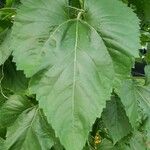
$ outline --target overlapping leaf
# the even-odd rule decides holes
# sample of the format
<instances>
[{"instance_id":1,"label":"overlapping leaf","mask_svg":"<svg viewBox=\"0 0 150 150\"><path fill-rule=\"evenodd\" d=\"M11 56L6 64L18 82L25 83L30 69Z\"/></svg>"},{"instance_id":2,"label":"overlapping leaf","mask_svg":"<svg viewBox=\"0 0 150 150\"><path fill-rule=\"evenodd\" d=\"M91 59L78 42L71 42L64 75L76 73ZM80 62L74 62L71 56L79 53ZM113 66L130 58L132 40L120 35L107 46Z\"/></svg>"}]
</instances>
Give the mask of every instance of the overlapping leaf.
<instances>
[{"instance_id":1,"label":"overlapping leaf","mask_svg":"<svg viewBox=\"0 0 150 150\"><path fill-rule=\"evenodd\" d=\"M12 25L12 17L15 13L15 9L8 8L4 9L6 8L1 8L0 11L0 65L2 65L4 63L11 53L10 44L10 34L11 30L10 28Z\"/></svg>"},{"instance_id":2,"label":"overlapping leaf","mask_svg":"<svg viewBox=\"0 0 150 150\"><path fill-rule=\"evenodd\" d=\"M2 79L1 84L1 85L4 91L6 89L11 91L12 92L16 94L17 93L25 92L26 91L28 87L28 83L29 79L26 78L22 71L17 71L16 68L15 64L11 62L11 59L8 59L3 66L4 67L0 67L0 78Z\"/></svg>"},{"instance_id":3,"label":"overlapping leaf","mask_svg":"<svg viewBox=\"0 0 150 150\"><path fill-rule=\"evenodd\" d=\"M38 108L29 108L20 115L20 116L13 125L9 128L8 129L7 138L5 144L7 150L48 150L51 148L54 143L54 135L53 131L45 119L45 117L42 113Z\"/></svg>"},{"instance_id":4,"label":"overlapping leaf","mask_svg":"<svg viewBox=\"0 0 150 150\"><path fill-rule=\"evenodd\" d=\"M143 110L145 114L150 115L150 87L148 86L142 86L138 85L135 81L129 80L127 81L125 81L122 87L120 97L122 102L125 107L126 112L133 127L136 127L136 124L140 117L140 112Z\"/></svg>"},{"instance_id":5,"label":"overlapping leaf","mask_svg":"<svg viewBox=\"0 0 150 150\"><path fill-rule=\"evenodd\" d=\"M0 109L0 128L2 128L10 126L17 118L22 112L28 108L32 107L31 106L31 105L28 99L25 97L18 95L12 95L14 96L10 96L9 98L3 105Z\"/></svg>"},{"instance_id":6,"label":"overlapping leaf","mask_svg":"<svg viewBox=\"0 0 150 150\"><path fill-rule=\"evenodd\" d=\"M118 142L119 140L128 135L131 131L131 127L128 121L128 119L121 103L119 98L118 97L114 95L114 97L113 95L111 101L108 101L106 107L103 112L102 114L102 118L110 134L110 136L111 136L114 143Z\"/></svg>"},{"instance_id":7,"label":"overlapping leaf","mask_svg":"<svg viewBox=\"0 0 150 150\"><path fill-rule=\"evenodd\" d=\"M120 76L130 76L130 66L132 66L132 56L137 54L138 44L139 40L138 25L138 20L131 10L116 0L103 0L99 1L93 0L85 0L84 10L82 10L75 8L78 13L74 18L68 18L71 16L69 13L70 8L65 0L50 1L48 0L25 0L18 11L18 13L14 24L12 36L13 36L12 45L14 60L17 64L18 69L24 70L26 76L30 77L34 75L30 84L30 92L37 94L40 107L42 107L60 140L67 150L80 150L84 145L88 136L88 133L95 119L100 116L102 110L105 106L106 100L109 99L112 88L113 88L112 83L115 77Z\"/></svg>"},{"instance_id":8,"label":"overlapping leaf","mask_svg":"<svg viewBox=\"0 0 150 150\"><path fill-rule=\"evenodd\" d=\"M135 6L133 8L135 7L135 11L139 17L143 22L141 23L148 22L150 23L150 1L148 0L128 0L129 5L133 4L131 5Z\"/></svg>"},{"instance_id":9,"label":"overlapping leaf","mask_svg":"<svg viewBox=\"0 0 150 150\"><path fill-rule=\"evenodd\" d=\"M2 65L7 59L10 55L11 53L10 46L9 48L10 44L9 46L10 42L10 31L2 31L4 32L0 33L0 65Z\"/></svg>"}]
</instances>

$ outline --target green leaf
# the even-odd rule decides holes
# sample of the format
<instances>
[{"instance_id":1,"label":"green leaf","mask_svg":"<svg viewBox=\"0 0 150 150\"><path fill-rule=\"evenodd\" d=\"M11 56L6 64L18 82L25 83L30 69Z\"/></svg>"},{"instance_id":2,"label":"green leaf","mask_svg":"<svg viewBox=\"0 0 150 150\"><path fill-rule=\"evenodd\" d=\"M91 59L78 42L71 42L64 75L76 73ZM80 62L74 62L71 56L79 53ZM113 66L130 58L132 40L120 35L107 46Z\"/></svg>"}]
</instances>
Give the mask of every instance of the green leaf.
<instances>
[{"instance_id":1,"label":"green leaf","mask_svg":"<svg viewBox=\"0 0 150 150\"><path fill-rule=\"evenodd\" d=\"M4 146L4 138L3 140L0 136L0 150L6 150L6 148Z\"/></svg>"},{"instance_id":2,"label":"green leaf","mask_svg":"<svg viewBox=\"0 0 150 150\"><path fill-rule=\"evenodd\" d=\"M5 31L1 33L0 34L0 65L2 65L7 59L10 55L11 54L10 45L10 32L12 31L6 31L8 30Z\"/></svg>"},{"instance_id":3,"label":"green leaf","mask_svg":"<svg viewBox=\"0 0 150 150\"><path fill-rule=\"evenodd\" d=\"M85 3L89 13L85 16L88 23L90 24L96 29L103 40L111 57L113 61L114 68L117 76L130 76L131 68L133 65L133 57L130 56L132 56L139 57L138 50L140 47L140 41L138 37L140 36L139 29L139 25L138 27L139 22L137 18L130 8L125 7L126 5L121 2L113 0L109 1L110 0L105 0L99 1L95 0L89 1L91 0L86 0Z\"/></svg>"},{"instance_id":4,"label":"green leaf","mask_svg":"<svg viewBox=\"0 0 150 150\"><path fill-rule=\"evenodd\" d=\"M54 143L54 135L53 131L50 127L45 118L45 117L41 111L37 108L29 108L20 115L20 116L13 125L9 128L8 129L7 138L5 144L7 150L47 150L51 148Z\"/></svg>"},{"instance_id":5,"label":"green leaf","mask_svg":"<svg viewBox=\"0 0 150 150\"><path fill-rule=\"evenodd\" d=\"M137 127L137 123L140 117L140 113L142 109L148 116L150 113L150 87L148 86L142 86L138 85L135 81L129 80L128 80L124 82L120 91L120 95L119 93L122 102L125 108L127 115L129 118L129 120L133 127Z\"/></svg>"},{"instance_id":6,"label":"green leaf","mask_svg":"<svg viewBox=\"0 0 150 150\"><path fill-rule=\"evenodd\" d=\"M25 89L26 91L28 87L28 83L29 79L26 78L22 71L18 71L17 72L16 67L14 62L13 64L9 58L4 65L2 65L4 66L0 68L2 70L0 74L0 76L2 79L1 85L3 89L7 89L14 93L21 93L25 92Z\"/></svg>"},{"instance_id":7,"label":"green leaf","mask_svg":"<svg viewBox=\"0 0 150 150\"><path fill-rule=\"evenodd\" d=\"M129 145L130 143L130 149L133 150L146 150L146 145L145 144L143 135L139 132L135 132L137 133L134 133L133 137L131 139Z\"/></svg>"},{"instance_id":8,"label":"green leaf","mask_svg":"<svg viewBox=\"0 0 150 150\"><path fill-rule=\"evenodd\" d=\"M0 128L0 138L4 138L5 140L6 136L6 128Z\"/></svg>"},{"instance_id":9,"label":"green leaf","mask_svg":"<svg viewBox=\"0 0 150 150\"><path fill-rule=\"evenodd\" d=\"M131 5L135 6L136 11L135 9L135 11L140 19L141 19L143 24L144 22L148 23L146 22L150 23L150 1L148 0L128 0L130 5L133 4Z\"/></svg>"},{"instance_id":10,"label":"green leaf","mask_svg":"<svg viewBox=\"0 0 150 150\"><path fill-rule=\"evenodd\" d=\"M144 9L145 21L148 22L150 25L150 1L148 0L144 0L144 7L143 11Z\"/></svg>"},{"instance_id":11,"label":"green leaf","mask_svg":"<svg viewBox=\"0 0 150 150\"><path fill-rule=\"evenodd\" d=\"M0 11L0 65L2 65L7 59L10 55L12 51L10 48L10 41L11 39L10 35L11 31L10 27L12 26L12 17L15 13L15 9L7 8L1 8Z\"/></svg>"},{"instance_id":12,"label":"green leaf","mask_svg":"<svg viewBox=\"0 0 150 150\"><path fill-rule=\"evenodd\" d=\"M3 105L0 109L0 128L7 127L11 125L12 125L12 124L23 111L30 107L31 107L31 105L29 101L26 97L18 95L13 95L9 97L9 98Z\"/></svg>"},{"instance_id":13,"label":"green leaf","mask_svg":"<svg viewBox=\"0 0 150 150\"><path fill-rule=\"evenodd\" d=\"M113 74L107 74L108 71L112 70L111 59L108 63L109 56L104 45L95 30L91 29L85 24L78 21L73 21L63 26L59 30L60 32L56 33L53 38L57 39L58 41L62 40L62 45L60 45L58 50L59 52L57 56L59 57L58 61L53 67L49 67L42 73L36 74L32 79L30 83L30 89L32 92L37 94L37 98L39 102L40 107L42 107L54 129L56 130L56 133L60 138L61 143L68 149L76 150L77 149L81 149L85 143L88 136L89 131L96 118L101 115L102 110L105 106L106 99L109 99L112 88L111 82L111 78L113 78ZM57 46L49 48L53 51L57 51ZM61 33L67 35L62 39ZM103 47L100 52L98 48ZM62 132L62 125L65 128ZM104 54L105 58L100 55ZM108 68L103 69L106 65ZM92 42L89 42L89 38ZM68 46L67 43L71 43ZM56 119L61 117L61 119ZM73 37L69 36L73 35Z\"/></svg>"},{"instance_id":14,"label":"green leaf","mask_svg":"<svg viewBox=\"0 0 150 150\"><path fill-rule=\"evenodd\" d=\"M143 112L149 116L150 116L150 86L138 86L137 84L136 90L137 88L136 92L137 90L136 96L137 94L137 99L139 103L139 106L142 108Z\"/></svg>"},{"instance_id":15,"label":"green leaf","mask_svg":"<svg viewBox=\"0 0 150 150\"><path fill-rule=\"evenodd\" d=\"M118 96L114 95L112 95L111 101L107 101L106 107L103 112L102 114L102 118L105 125L108 130L110 135L112 138L114 144L124 137L128 134L130 133L131 129L131 127L129 123L128 119Z\"/></svg>"},{"instance_id":16,"label":"green leaf","mask_svg":"<svg viewBox=\"0 0 150 150\"><path fill-rule=\"evenodd\" d=\"M150 116L149 116L146 121L143 127L145 128L143 128L146 133L146 144L149 149L150 149Z\"/></svg>"},{"instance_id":17,"label":"green leaf","mask_svg":"<svg viewBox=\"0 0 150 150\"><path fill-rule=\"evenodd\" d=\"M145 71L146 81L146 85L150 85L150 65L148 65L145 67Z\"/></svg>"},{"instance_id":18,"label":"green leaf","mask_svg":"<svg viewBox=\"0 0 150 150\"><path fill-rule=\"evenodd\" d=\"M139 111L140 111L137 99L138 95L136 95L135 90L136 90L132 80L127 80L129 81L125 81L122 86L121 91L119 96L120 96L122 104L124 105L127 115L132 126L133 127L137 127L137 123L139 119L140 116Z\"/></svg>"},{"instance_id":19,"label":"green leaf","mask_svg":"<svg viewBox=\"0 0 150 150\"><path fill-rule=\"evenodd\" d=\"M12 37L13 35L12 45L14 60L17 64L17 68L23 70L28 78L35 75L32 79L30 85L30 92L37 94L37 100L39 100L39 105L44 111L49 121L56 132L56 135L60 138L60 142L64 145L67 150L80 150L84 146L90 130L96 118L100 116L102 111L105 106L106 101L110 96L113 87L112 83L115 77L126 76L130 76L130 66L132 66L133 54L135 57L138 53L139 42L138 19L132 11L120 2L116 0L103 0L99 1L95 0L86 0L85 3L84 10L78 9L77 14L74 19L70 19L68 3L64 0L51 1L47 0L42 0L38 1L34 0L23 1L23 4L18 11L13 28Z\"/></svg>"}]
</instances>

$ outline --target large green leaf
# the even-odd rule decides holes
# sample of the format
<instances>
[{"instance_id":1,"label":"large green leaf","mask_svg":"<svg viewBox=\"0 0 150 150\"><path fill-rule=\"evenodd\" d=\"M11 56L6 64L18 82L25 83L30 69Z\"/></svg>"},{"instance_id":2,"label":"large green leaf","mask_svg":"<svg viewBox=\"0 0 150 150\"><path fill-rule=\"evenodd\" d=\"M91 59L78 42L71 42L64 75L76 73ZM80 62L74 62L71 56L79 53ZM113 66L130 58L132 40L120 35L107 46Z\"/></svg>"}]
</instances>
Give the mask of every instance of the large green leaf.
<instances>
[{"instance_id":1,"label":"large green leaf","mask_svg":"<svg viewBox=\"0 0 150 150\"><path fill-rule=\"evenodd\" d=\"M113 73L107 75L108 71L113 72L110 58L106 50L106 49L97 33L92 29L90 29L86 24L79 22L81 21L76 22L72 22L63 26L59 31L54 37L59 41L62 40L62 44L59 46L58 61L55 65L47 68L48 70L33 77L30 84L30 88L32 92L37 94L37 99L39 100L39 104L44 110L44 111L48 117L48 119L52 124L57 134L60 138L61 142L65 145L67 149L81 149L85 143L89 131L96 118L100 116L102 110L105 106L106 99L109 99L112 88L111 85L111 78L113 78ZM57 53L57 46L54 47L49 48ZM61 32L67 36L62 39ZM64 129L62 132L62 125ZM102 47L101 51L98 50ZM103 68L107 66L107 68ZM55 119L60 118L62 119Z\"/></svg>"},{"instance_id":2,"label":"large green leaf","mask_svg":"<svg viewBox=\"0 0 150 150\"><path fill-rule=\"evenodd\" d=\"M31 107L31 105L29 101L26 97L18 95L12 95L14 96L10 96L9 98L3 105L0 109L0 128L7 127L11 125L23 111L30 107Z\"/></svg>"},{"instance_id":3,"label":"large green leaf","mask_svg":"<svg viewBox=\"0 0 150 150\"><path fill-rule=\"evenodd\" d=\"M67 150L80 150L84 145L88 137L88 133L96 118L100 116L103 108L105 107L106 100L109 99L113 87L112 84L115 76L126 76L130 75L130 66L132 66L132 55L137 55L138 44L139 40L138 25L138 20L131 10L121 3L116 0L103 0L99 1L95 0L85 0L85 10L76 9L78 13L73 19L68 19L70 18L68 3L64 0L51 1L47 0L25 0L18 11L14 24L12 36L13 36L12 45L14 60L17 64L18 69L24 70L26 76L30 77L35 75L32 79L30 85L30 91L36 94L39 101L39 106L42 107L60 140Z\"/></svg>"},{"instance_id":4,"label":"large green leaf","mask_svg":"<svg viewBox=\"0 0 150 150\"><path fill-rule=\"evenodd\" d=\"M14 50L13 55L14 55L14 59L17 63L17 65L18 69L22 69L26 72L24 73L28 76L32 76L35 73L51 64L51 58L53 58L54 53L49 60L46 60L47 53L51 53L51 49L49 52L49 43L48 40L52 31L59 25L68 19L68 5L66 4L66 0L58 0L54 1L50 0L25 0L27 1L22 1L23 5L18 9L13 28L12 39L12 49ZM50 45L55 45L55 40L51 40ZM48 45L44 45L47 43Z\"/></svg>"},{"instance_id":5,"label":"large green leaf","mask_svg":"<svg viewBox=\"0 0 150 150\"><path fill-rule=\"evenodd\" d=\"M115 95L113 95L110 102L109 100L106 105L106 107L103 112L102 114L102 118L104 123L108 130L111 137L112 137L113 143L115 143L119 141L121 139L129 134L131 130L131 127L129 123L128 119L121 103L119 98Z\"/></svg>"},{"instance_id":6,"label":"large green leaf","mask_svg":"<svg viewBox=\"0 0 150 150\"><path fill-rule=\"evenodd\" d=\"M9 128L8 129L7 138L5 144L7 150L49 150L52 146L54 143L54 135L53 131L50 127L45 118L45 117L41 111L37 108L29 108L20 115L20 116L13 125Z\"/></svg>"},{"instance_id":7,"label":"large green leaf","mask_svg":"<svg viewBox=\"0 0 150 150\"><path fill-rule=\"evenodd\" d=\"M147 115L150 115L150 87L148 86L142 86L137 84L137 82L130 80L128 80L124 82L120 91L120 94L121 100L124 106L128 117L129 117L130 122L134 128L135 126L136 128L136 124L140 117L140 113L142 109Z\"/></svg>"},{"instance_id":8,"label":"large green leaf","mask_svg":"<svg viewBox=\"0 0 150 150\"><path fill-rule=\"evenodd\" d=\"M14 49L14 53L15 59L14 59L17 63L19 69L25 70L27 76L30 76L51 64L51 62L45 64L45 58L47 53L50 53L49 49L48 40L52 34L52 30L58 26L60 27L66 24L62 23L67 21L69 16L68 11L69 7L65 0L50 1L46 0L45 1L41 0L37 2L36 0L28 0L23 2L23 6L18 10L18 14L16 17L13 29L13 41L12 49ZM107 0L98 1L94 0L93 1L87 0L85 2L85 11L86 11L84 15L85 19L91 26L91 29L93 25L93 30L97 30L106 45L109 52L114 62L115 68L119 74L123 72L124 73L129 73L130 69L128 65L130 64L131 58L129 54L138 55L139 41L138 20L128 7L127 9L122 3L115 0L111 1ZM55 45L56 42L54 38L50 43L50 45ZM40 15L38 14L40 9ZM115 2L115 6L113 5Z\"/></svg>"}]
</instances>

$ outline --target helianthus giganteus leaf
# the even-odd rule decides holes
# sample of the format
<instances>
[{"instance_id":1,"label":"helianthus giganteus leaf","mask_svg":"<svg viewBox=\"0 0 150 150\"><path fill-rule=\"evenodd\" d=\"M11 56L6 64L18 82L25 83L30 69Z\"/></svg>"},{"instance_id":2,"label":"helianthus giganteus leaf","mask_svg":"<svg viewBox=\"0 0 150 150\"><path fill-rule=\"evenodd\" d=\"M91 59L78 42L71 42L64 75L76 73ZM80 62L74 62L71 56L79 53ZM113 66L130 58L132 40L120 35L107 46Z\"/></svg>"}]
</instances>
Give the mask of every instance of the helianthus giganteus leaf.
<instances>
[{"instance_id":1,"label":"helianthus giganteus leaf","mask_svg":"<svg viewBox=\"0 0 150 150\"><path fill-rule=\"evenodd\" d=\"M76 17L70 19L69 10L70 8L66 0L58 0L54 1L46 0L28 0L22 1L23 5L19 8L17 16L16 16L12 34L13 36L12 45L14 60L17 64L18 69L24 70L27 77L35 75L32 79L30 85L30 91L36 94L39 101L39 105L44 111L49 121L55 130L56 134L60 139L60 142L64 145L67 150L81 150L85 143L92 125L96 118L100 116L106 102L109 98L113 87L112 83L115 77L122 76L126 76L130 75L130 66L132 66L132 55L137 56L139 44L138 20L134 13L122 3L116 0L103 0L99 1L95 0L85 0L84 10L76 9L78 12Z\"/></svg>"}]
</instances>

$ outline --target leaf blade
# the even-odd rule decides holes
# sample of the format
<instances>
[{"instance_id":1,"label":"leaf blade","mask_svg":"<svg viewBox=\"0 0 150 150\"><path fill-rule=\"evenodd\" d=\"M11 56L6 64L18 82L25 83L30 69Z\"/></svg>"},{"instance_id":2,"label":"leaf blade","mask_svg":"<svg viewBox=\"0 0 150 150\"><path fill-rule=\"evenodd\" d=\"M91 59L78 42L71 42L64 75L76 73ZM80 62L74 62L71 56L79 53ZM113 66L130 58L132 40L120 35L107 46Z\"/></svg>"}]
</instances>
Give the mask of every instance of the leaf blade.
<instances>
[{"instance_id":1,"label":"leaf blade","mask_svg":"<svg viewBox=\"0 0 150 150\"><path fill-rule=\"evenodd\" d=\"M22 113L15 123L9 128L8 129L7 138L5 143L5 147L6 145L7 149L16 150L27 150L25 149L31 150L36 148L37 150L41 150L50 149L52 146L54 141L54 135L52 130L50 130L50 127L46 121L38 108L30 108Z\"/></svg>"},{"instance_id":2,"label":"leaf blade","mask_svg":"<svg viewBox=\"0 0 150 150\"><path fill-rule=\"evenodd\" d=\"M106 107L103 112L102 114L102 118L112 138L114 144L120 140L124 137L128 135L131 131L131 127L128 121L128 119L126 115L122 105L119 98L115 95L113 95L111 101L108 101L106 105Z\"/></svg>"}]
</instances>

